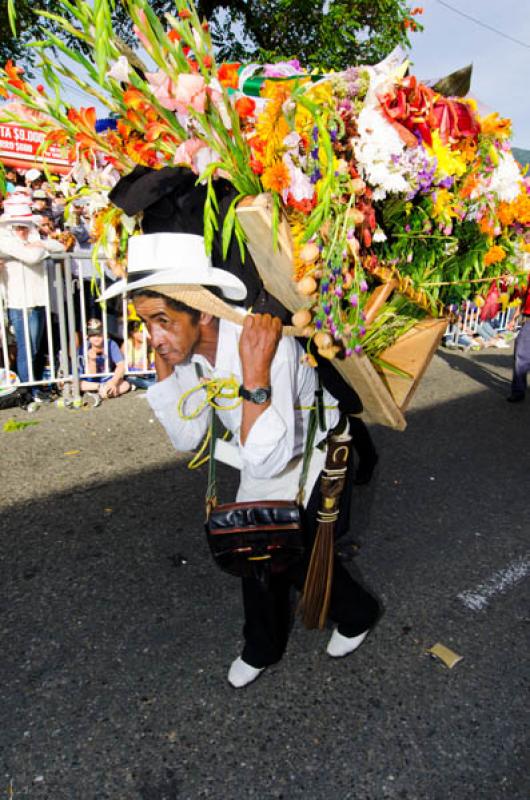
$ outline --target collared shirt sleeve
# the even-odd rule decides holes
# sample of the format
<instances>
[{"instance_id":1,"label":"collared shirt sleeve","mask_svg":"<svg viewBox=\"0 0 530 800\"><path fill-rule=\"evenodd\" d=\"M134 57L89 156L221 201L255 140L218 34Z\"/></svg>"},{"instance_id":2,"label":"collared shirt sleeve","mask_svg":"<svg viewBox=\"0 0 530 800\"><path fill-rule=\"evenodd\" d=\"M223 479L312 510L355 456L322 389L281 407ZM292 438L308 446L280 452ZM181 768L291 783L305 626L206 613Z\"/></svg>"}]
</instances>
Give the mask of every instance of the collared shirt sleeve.
<instances>
[{"instance_id":1,"label":"collared shirt sleeve","mask_svg":"<svg viewBox=\"0 0 530 800\"><path fill-rule=\"evenodd\" d=\"M282 472L294 456L300 455L303 449L302 421L301 412L295 409L297 395L296 378L297 355L290 352L292 343L282 340L271 368L271 385L272 389L271 404L255 422L249 432L244 445L239 442L243 467L255 478L270 478Z\"/></svg>"},{"instance_id":2,"label":"collared shirt sleeve","mask_svg":"<svg viewBox=\"0 0 530 800\"><path fill-rule=\"evenodd\" d=\"M149 388L146 393L147 399L155 415L166 431L175 449L179 451L190 451L198 447L207 431L209 422L209 411L207 407L192 419L182 419L178 411L179 400L185 393L198 384L197 374L194 365L188 365L177 368L171 376ZM191 397L185 406L185 412L188 416L197 408L198 404L203 398L203 392L198 392Z\"/></svg>"},{"instance_id":3,"label":"collared shirt sleeve","mask_svg":"<svg viewBox=\"0 0 530 800\"><path fill-rule=\"evenodd\" d=\"M0 256L13 259L21 262L27 265L33 265L38 263L45 259L47 255L46 249L39 244L30 242L26 244L23 240L19 240L14 236L9 237L2 237L0 241Z\"/></svg>"}]
</instances>

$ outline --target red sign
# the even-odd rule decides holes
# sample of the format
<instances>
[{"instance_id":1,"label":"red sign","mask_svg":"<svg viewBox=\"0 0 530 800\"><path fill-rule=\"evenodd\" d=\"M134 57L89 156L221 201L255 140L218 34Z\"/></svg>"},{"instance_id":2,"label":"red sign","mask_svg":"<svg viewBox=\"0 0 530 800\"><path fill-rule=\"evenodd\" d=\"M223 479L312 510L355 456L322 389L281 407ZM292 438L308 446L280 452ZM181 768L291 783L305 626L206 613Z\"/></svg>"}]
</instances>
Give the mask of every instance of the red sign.
<instances>
[{"instance_id":1,"label":"red sign","mask_svg":"<svg viewBox=\"0 0 530 800\"><path fill-rule=\"evenodd\" d=\"M38 154L39 148L46 137L43 132L27 129L13 124L0 124L0 161L9 166L18 166L29 169L32 165L46 163L52 171L64 171L65 166L71 168L72 164L66 156L64 149L56 145L51 145L43 152Z\"/></svg>"}]
</instances>

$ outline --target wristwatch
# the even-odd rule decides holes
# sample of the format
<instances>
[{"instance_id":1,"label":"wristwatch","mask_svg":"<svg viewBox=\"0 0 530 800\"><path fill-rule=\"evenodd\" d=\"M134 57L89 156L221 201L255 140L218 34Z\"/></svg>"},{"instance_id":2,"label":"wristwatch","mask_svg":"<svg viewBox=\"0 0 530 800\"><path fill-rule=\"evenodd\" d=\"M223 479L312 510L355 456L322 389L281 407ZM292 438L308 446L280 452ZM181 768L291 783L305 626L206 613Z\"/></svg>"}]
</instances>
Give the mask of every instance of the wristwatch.
<instances>
[{"instance_id":1,"label":"wristwatch","mask_svg":"<svg viewBox=\"0 0 530 800\"><path fill-rule=\"evenodd\" d=\"M261 387L251 390L246 389L242 384L239 389L239 396L246 400L254 403L258 405L264 405L271 397L271 387Z\"/></svg>"}]
</instances>

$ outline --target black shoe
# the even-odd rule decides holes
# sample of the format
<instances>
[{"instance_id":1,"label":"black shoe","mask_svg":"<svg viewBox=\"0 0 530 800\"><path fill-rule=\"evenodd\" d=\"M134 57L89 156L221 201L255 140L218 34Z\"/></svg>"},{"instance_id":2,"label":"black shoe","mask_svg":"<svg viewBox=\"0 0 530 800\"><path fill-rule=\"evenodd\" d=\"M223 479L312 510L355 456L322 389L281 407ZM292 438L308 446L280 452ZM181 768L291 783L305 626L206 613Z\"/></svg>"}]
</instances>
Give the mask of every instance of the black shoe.
<instances>
[{"instance_id":1,"label":"black shoe","mask_svg":"<svg viewBox=\"0 0 530 800\"><path fill-rule=\"evenodd\" d=\"M525 397L525 394L521 393L513 393L505 399L509 402L514 403L524 401Z\"/></svg>"},{"instance_id":2,"label":"black shoe","mask_svg":"<svg viewBox=\"0 0 530 800\"><path fill-rule=\"evenodd\" d=\"M354 485L364 485L370 482L376 465L377 465L379 459L377 453L374 452L371 456L362 458L356 471L354 481Z\"/></svg>"}]
</instances>

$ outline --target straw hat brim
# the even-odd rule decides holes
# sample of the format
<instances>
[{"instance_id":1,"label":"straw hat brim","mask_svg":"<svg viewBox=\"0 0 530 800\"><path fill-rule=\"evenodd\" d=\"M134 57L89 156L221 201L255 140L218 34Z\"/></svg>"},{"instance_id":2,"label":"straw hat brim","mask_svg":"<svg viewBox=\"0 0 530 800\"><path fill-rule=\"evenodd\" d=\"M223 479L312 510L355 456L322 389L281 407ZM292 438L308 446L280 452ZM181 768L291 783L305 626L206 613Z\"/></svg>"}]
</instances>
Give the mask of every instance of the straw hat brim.
<instances>
[{"instance_id":1,"label":"straw hat brim","mask_svg":"<svg viewBox=\"0 0 530 800\"><path fill-rule=\"evenodd\" d=\"M1 216L0 219L0 225L4 226L11 225L21 225L36 226L36 227L40 224L41 220L40 216L34 216L28 217L9 217L9 218Z\"/></svg>"},{"instance_id":2,"label":"straw hat brim","mask_svg":"<svg viewBox=\"0 0 530 800\"><path fill-rule=\"evenodd\" d=\"M127 277L121 279L104 290L100 297L99 301L105 301L121 294L143 288L152 288L155 284L161 286L196 286L196 284L189 283L185 279L180 268L162 269L152 270L140 277L135 277L135 273L128 273ZM235 276L225 270L215 268L211 268L200 285L210 285L218 287L228 299L236 301L243 300L247 294L244 284ZM133 237L139 239L142 237Z\"/></svg>"},{"instance_id":3,"label":"straw hat brim","mask_svg":"<svg viewBox=\"0 0 530 800\"><path fill-rule=\"evenodd\" d=\"M150 285L149 289L183 303L191 308L234 323L243 326L244 319L251 311L245 312L238 308L233 307L201 285ZM302 336L302 331L292 326L283 326L283 335L290 336Z\"/></svg>"}]
</instances>

